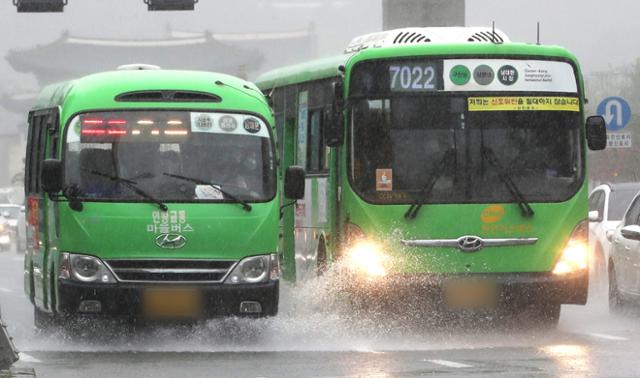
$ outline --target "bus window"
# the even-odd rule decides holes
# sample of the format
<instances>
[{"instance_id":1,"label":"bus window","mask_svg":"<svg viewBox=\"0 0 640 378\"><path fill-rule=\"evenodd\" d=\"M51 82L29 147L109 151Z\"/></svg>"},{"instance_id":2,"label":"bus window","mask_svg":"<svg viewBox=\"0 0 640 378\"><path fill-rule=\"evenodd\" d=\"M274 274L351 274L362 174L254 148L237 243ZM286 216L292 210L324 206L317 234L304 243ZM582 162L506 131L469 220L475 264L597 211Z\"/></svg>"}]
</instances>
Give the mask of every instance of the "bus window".
<instances>
[{"instance_id":1,"label":"bus window","mask_svg":"<svg viewBox=\"0 0 640 378\"><path fill-rule=\"evenodd\" d=\"M308 149L307 168L307 172L312 173L318 173L322 171L323 163L323 146L324 144L322 138L322 109L311 110L309 117L309 125L307 149Z\"/></svg>"}]
</instances>

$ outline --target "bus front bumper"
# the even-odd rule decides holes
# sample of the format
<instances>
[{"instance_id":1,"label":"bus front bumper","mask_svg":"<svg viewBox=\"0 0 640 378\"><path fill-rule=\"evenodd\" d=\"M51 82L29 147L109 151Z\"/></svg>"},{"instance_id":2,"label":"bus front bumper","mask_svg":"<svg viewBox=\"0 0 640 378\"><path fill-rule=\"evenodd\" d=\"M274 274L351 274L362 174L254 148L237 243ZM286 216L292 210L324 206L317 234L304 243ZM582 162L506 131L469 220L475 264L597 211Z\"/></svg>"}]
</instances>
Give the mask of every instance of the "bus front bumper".
<instances>
[{"instance_id":1,"label":"bus front bumper","mask_svg":"<svg viewBox=\"0 0 640 378\"><path fill-rule=\"evenodd\" d=\"M471 302L475 302L477 296L484 295L493 296L493 303L500 308L520 308L537 303L576 304L583 305L587 302L589 278L588 270L576 274L556 275L549 273L509 273L487 274L427 274L393 275L374 280L364 280L348 287L348 292L368 301L377 301L389 303L427 302L435 306L450 307L452 288L457 288L463 300L467 297ZM487 288L479 291L478 288Z\"/></svg>"},{"instance_id":2,"label":"bus front bumper","mask_svg":"<svg viewBox=\"0 0 640 378\"><path fill-rule=\"evenodd\" d=\"M91 284L60 280L58 284L58 293L57 312L64 315L82 314L110 317L173 319L192 318L209 318L235 316L246 317L256 317L275 316L278 310L279 292L279 281L270 281L266 283L234 285L224 284L211 284L175 285L143 283Z\"/></svg>"}]
</instances>

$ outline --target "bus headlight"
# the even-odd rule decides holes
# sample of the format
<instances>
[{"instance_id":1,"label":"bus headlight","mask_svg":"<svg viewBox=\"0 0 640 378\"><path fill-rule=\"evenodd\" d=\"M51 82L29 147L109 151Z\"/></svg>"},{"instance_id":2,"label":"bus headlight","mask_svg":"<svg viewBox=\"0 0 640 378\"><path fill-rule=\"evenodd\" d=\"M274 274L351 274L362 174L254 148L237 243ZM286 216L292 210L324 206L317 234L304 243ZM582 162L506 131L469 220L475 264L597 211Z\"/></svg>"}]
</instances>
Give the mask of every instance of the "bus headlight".
<instances>
[{"instance_id":1,"label":"bus headlight","mask_svg":"<svg viewBox=\"0 0 640 378\"><path fill-rule=\"evenodd\" d=\"M574 229L562 253L553 270L554 274L559 275L578 272L588 268L588 224L586 220L579 223Z\"/></svg>"},{"instance_id":2,"label":"bus headlight","mask_svg":"<svg viewBox=\"0 0 640 378\"><path fill-rule=\"evenodd\" d=\"M389 262L389 257L383 253L380 245L374 241L362 240L356 242L347 249L343 260L346 268L360 276L370 279L380 278L387 275L387 266Z\"/></svg>"},{"instance_id":3,"label":"bus headlight","mask_svg":"<svg viewBox=\"0 0 640 378\"><path fill-rule=\"evenodd\" d=\"M96 257L88 255L62 253L60 259L58 276L62 279L70 279L81 282L92 283L115 283L116 281L113 275L100 259Z\"/></svg>"},{"instance_id":4,"label":"bus headlight","mask_svg":"<svg viewBox=\"0 0 640 378\"><path fill-rule=\"evenodd\" d=\"M279 277L279 269L277 257L274 253L269 255L264 255L248 257L241 260L233 269L225 281L226 284L261 283L271 280L277 280Z\"/></svg>"}]
</instances>

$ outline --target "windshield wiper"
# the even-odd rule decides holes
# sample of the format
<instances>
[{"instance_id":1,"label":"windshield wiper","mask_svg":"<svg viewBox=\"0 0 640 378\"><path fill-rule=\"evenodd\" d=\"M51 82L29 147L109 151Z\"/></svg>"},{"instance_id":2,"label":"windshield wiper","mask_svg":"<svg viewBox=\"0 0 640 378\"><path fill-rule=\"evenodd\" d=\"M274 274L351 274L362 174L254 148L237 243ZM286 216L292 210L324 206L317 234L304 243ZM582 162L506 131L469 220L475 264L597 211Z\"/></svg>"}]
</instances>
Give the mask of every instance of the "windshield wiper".
<instances>
[{"instance_id":1,"label":"windshield wiper","mask_svg":"<svg viewBox=\"0 0 640 378\"><path fill-rule=\"evenodd\" d=\"M242 200L226 191L221 188L221 185L201 179L188 177L180 175L163 172L163 175L183 180L197 184L203 185L207 185L217 190L230 199L241 205L245 211L249 212L253 209L248 203Z\"/></svg>"},{"instance_id":2,"label":"windshield wiper","mask_svg":"<svg viewBox=\"0 0 640 378\"><path fill-rule=\"evenodd\" d=\"M139 195L145 198L158 205L161 210L167 212L168 208L166 204L147 193L138 187L135 181L117 176L113 176L96 170L85 170L92 174L110 179L110 180L123 183L127 187Z\"/></svg>"},{"instance_id":3,"label":"windshield wiper","mask_svg":"<svg viewBox=\"0 0 640 378\"><path fill-rule=\"evenodd\" d=\"M483 158L492 166L498 170L498 176L518 202L523 217L528 218L534 216L534 211L524 197L522 193L514 182L511 177L500 163L495 153L491 148L483 146L481 153Z\"/></svg>"},{"instance_id":4,"label":"windshield wiper","mask_svg":"<svg viewBox=\"0 0 640 378\"><path fill-rule=\"evenodd\" d=\"M444 172L447 166L455 158L455 149L451 148L444 152L444 155L430 176L430 178L422 188L419 196L404 214L405 219L415 219L424 202L428 199L436 183Z\"/></svg>"}]
</instances>

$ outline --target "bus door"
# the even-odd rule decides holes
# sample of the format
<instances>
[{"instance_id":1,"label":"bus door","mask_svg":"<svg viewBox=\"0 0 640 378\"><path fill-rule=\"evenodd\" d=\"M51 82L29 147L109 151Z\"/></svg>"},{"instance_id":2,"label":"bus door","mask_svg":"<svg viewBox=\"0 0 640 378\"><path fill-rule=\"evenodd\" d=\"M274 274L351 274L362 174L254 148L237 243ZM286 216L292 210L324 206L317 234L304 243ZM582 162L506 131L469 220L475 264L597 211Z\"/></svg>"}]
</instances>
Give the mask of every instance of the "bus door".
<instances>
[{"instance_id":1,"label":"bus door","mask_svg":"<svg viewBox=\"0 0 640 378\"><path fill-rule=\"evenodd\" d=\"M25 277L25 291L30 298L44 308L50 308L50 297L46 294L54 292L48 287L53 280L52 265L48 258L49 247L56 234L56 225L47 221L55 219L54 210L50 204L54 203L47 199L41 187L41 180L40 173L43 159L56 157L59 123L59 108L43 109L29 112L29 122L25 169L26 227L27 247L25 257L25 269L28 274Z\"/></svg>"},{"instance_id":2,"label":"bus door","mask_svg":"<svg viewBox=\"0 0 640 378\"><path fill-rule=\"evenodd\" d=\"M296 146L296 164L305 168L307 175L305 182L305 199L299 200L296 207L295 216L296 271L298 280L314 276L325 266L327 258L325 234L328 229L329 221L329 189L328 176L329 150L325 144L322 125L324 120L326 100L322 89L328 86L323 83L313 83L311 91L303 90L298 93L298 116Z\"/></svg>"}]
</instances>

